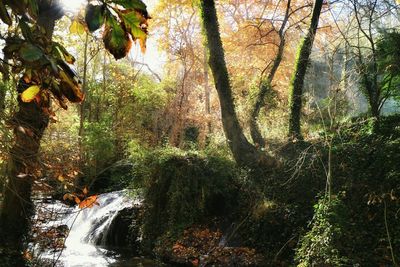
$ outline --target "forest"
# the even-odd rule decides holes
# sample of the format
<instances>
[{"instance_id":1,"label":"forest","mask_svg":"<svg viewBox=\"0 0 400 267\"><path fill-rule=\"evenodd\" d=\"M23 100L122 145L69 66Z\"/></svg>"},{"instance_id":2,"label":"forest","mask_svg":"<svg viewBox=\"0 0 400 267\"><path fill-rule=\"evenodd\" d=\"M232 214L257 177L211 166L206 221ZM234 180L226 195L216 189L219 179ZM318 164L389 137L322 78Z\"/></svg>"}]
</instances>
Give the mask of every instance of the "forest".
<instances>
[{"instance_id":1,"label":"forest","mask_svg":"<svg viewBox=\"0 0 400 267\"><path fill-rule=\"evenodd\" d=\"M219 266L333 266L400 266L400 0L0 0L0 267Z\"/></svg>"}]
</instances>

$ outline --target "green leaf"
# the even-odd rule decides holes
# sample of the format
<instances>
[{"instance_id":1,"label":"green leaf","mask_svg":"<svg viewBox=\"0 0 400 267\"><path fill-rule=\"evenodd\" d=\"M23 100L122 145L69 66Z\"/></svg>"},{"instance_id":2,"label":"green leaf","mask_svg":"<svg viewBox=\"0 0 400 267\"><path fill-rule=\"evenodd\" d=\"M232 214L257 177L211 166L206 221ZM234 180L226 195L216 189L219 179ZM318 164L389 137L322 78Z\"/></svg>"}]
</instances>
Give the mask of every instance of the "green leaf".
<instances>
[{"instance_id":1,"label":"green leaf","mask_svg":"<svg viewBox=\"0 0 400 267\"><path fill-rule=\"evenodd\" d=\"M141 14L135 11L129 13L121 15L121 19L122 19L126 27L130 32L132 36L132 39L135 40L139 39L140 46L143 53L145 52L146 48L146 42L147 36L146 32L141 29L140 24L142 23L142 19Z\"/></svg>"},{"instance_id":2,"label":"green leaf","mask_svg":"<svg viewBox=\"0 0 400 267\"><path fill-rule=\"evenodd\" d=\"M43 56L43 52L37 47L29 43L24 43L19 51L19 53L22 59L29 62L33 62L39 59Z\"/></svg>"},{"instance_id":3,"label":"green leaf","mask_svg":"<svg viewBox=\"0 0 400 267\"><path fill-rule=\"evenodd\" d=\"M139 27L134 26L134 27L131 28L131 33L134 39L139 39L146 40L147 36L147 34Z\"/></svg>"},{"instance_id":4,"label":"green leaf","mask_svg":"<svg viewBox=\"0 0 400 267\"><path fill-rule=\"evenodd\" d=\"M113 2L122 6L127 9L136 9L147 13L146 9L146 5L140 0L114 0Z\"/></svg>"},{"instance_id":5,"label":"green leaf","mask_svg":"<svg viewBox=\"0 0 400 267\"><path fill-rule=\"evenodd\" d=\"M90 32L93 32L100 28L104 23L104 13L105 7L102 5L93 5L89 4L86 8L85 20L87 25Z\"/></svg>"},{"instance_id":6,"label":"green leaf","mask_svg":"<svg viewBox=\"0 0 400 267\"><path fill-rule=\"evenodd\" d=\"M21 96L21 100L24 102L31 102L36 96L40 91L40 87L36 85L33 85L28 88L23 92L22 92Z\"/></svg>"},{"instance_id":7,"label":"green leaf","mask_svg":"<svg viewBox=\"0 0 400 267\"><path fill-rule=\"evenodd\" d=\"M123 21L127 27L127 28L138 27L140 26L141 19L139 18L137 13L135 11L128 13L121 16Z\"/></svg>"},{"instance_id":8,"label":"green leaf","mask_svg":"<svg viewBox=\"0 0 400 267\"><path fill-rule=\"evenodd\" d=\"M104 43L107 50L113 55L115 59L120 59L126 56L130 49L132 44L132 42L129 37L129 36L115 18L110 14L107 18L107 26L103 38Z\"/></svg>"}]
</instances>

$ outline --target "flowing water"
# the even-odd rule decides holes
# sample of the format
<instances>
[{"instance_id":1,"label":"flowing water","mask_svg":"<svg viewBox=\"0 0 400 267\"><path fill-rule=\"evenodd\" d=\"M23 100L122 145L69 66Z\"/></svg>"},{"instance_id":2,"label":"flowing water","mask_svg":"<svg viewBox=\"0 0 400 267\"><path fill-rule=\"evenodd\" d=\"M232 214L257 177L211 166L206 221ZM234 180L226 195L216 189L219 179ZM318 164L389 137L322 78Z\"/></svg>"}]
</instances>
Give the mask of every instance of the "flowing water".
<instances>
[{"instance_id":1,"label":"flowing water","mask_svg":"<svg viewBox=\"0 0 400 267\"><path fill-rule=\"evenodd\" d=\"M36 219L43 214L52 214L51 219L42 218L42 228L51 229L59 229L68 226L69 230L68 236L65 240L65 249L44 250L40 252L40 258L57 263L53 266L76 267L81 267L130 266L158 266L153 261L146 259L136 257L128 256L120 250L112 250L102 246L95 246L102 243L102 238L108 230L108 228L118 212L125 208L129 208L135 205L140 205L140 200L133 200L126 196L126 191L119 191L99 195L98 200L99 205L84 209L72 208L60 202L48 203L37 205L41 212L37 212Z\"/></svg>"}]
</instances>

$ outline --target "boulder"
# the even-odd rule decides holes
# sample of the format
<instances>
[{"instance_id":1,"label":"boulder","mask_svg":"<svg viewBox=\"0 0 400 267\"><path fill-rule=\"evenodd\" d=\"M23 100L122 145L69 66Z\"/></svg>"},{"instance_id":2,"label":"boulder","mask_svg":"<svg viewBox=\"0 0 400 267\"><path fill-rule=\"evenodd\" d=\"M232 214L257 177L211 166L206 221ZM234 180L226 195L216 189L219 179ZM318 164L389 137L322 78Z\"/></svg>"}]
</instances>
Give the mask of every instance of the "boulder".
<instances>
[{"instance_id":1,"label":"boulder","mask_svg":"<svg viewBox=\"0 0 400 267\"><path fill-rule=\"evenodd\" d=\"M141 225L140 220L142 207L138 206L133 207L125 208L118 212L111 222L108 228L103 234L102 238L96 241L96 244L111 247L127 247L131 248L135 252L139 252L141 236L140 225Z\"/></svg>"}]
</instances>

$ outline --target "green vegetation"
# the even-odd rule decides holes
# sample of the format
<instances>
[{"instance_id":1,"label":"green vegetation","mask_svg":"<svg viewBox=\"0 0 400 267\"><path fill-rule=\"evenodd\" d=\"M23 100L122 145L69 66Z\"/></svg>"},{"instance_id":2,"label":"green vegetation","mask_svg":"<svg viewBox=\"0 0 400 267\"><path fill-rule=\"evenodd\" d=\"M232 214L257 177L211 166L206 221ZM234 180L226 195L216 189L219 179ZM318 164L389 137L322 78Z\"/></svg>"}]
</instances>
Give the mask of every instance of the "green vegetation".
<instances>
[{"instance_id":1,"label":"green vegetation","mask_svg":"<svg viewBox=\"0 0 400 267\"><path fill-rule=\"evenodd\" d=\"M68 258L58 254L72 246L87 246L98 252L99 260L117 259L116 265L134 265L143 256L176 266L398 266L400 262L400 120L399 110L400 62L399 5L394 0L374 1L349 0L325 4L323 0L305 1L192 1L158 0L152 8L151 20L145 3L140 0L84 1L76 11L63 0L38 0L14 1L0 1L0 74L0 267L50 266L69 265ZM76 215L73 226L52 224L65 214ZM79 233L76 245L65 242L71 233ZM41 249L55 253L52 259L46 258ZM144 57L148 37L152 40ZM339 15L332 10L344 10ZM35 208L44 205L43 211ZM62 207L60 214L55 207Z\"/></svg>"}]
</instances>

